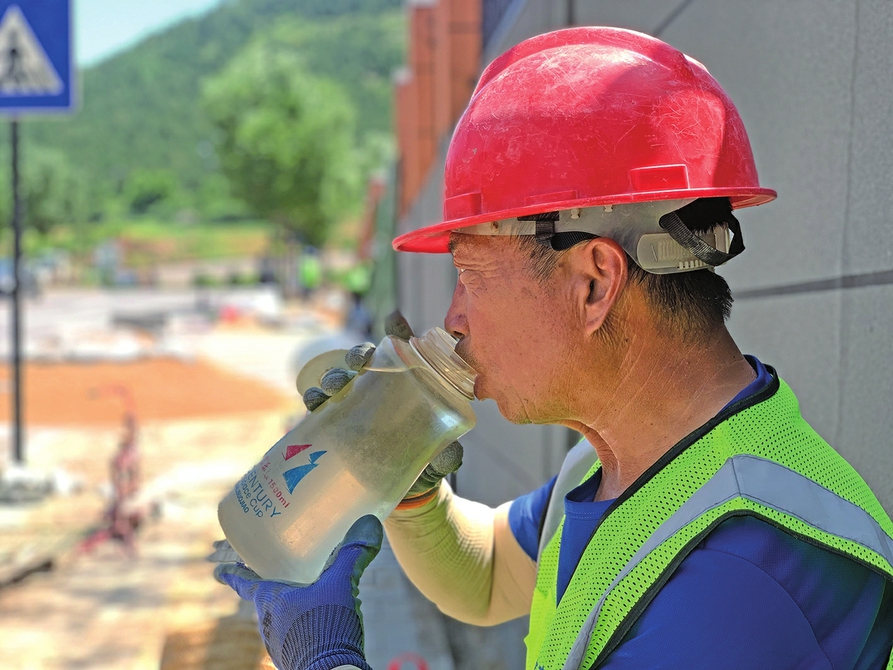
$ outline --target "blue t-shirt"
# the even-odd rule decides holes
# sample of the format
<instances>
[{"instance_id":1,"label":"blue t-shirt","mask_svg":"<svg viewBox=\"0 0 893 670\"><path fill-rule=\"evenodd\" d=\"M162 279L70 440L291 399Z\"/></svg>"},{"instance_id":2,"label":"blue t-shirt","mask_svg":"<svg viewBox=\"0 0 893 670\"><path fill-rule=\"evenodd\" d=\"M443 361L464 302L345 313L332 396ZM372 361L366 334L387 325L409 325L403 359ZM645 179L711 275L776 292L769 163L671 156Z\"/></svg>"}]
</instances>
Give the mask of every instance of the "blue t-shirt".
<instances>
[{"instance_id":1,"label":"blue t-shirt","mask_svg":"<svg viewBox=\"0 0 893 670\"><path fill-rule=\"evenodd\" d=\"M754 517L737 517L722 523L687 556L602 666L605 670L717 668L816 668L866 670L885 667L893 641L893 588L880 575L854 561L802 541ZM602 477L600 471L565 496L565 526L559 556L558 595L561 599L597 524L613 501L593 501ZM531 558L536 559L540 526L555 478L543 487L514 501L509 510L509 524L520 545ZM772 378L760 361L748 356L758 378L734 398L729 405L763 389Z\"/></svg>"}]
</instances>

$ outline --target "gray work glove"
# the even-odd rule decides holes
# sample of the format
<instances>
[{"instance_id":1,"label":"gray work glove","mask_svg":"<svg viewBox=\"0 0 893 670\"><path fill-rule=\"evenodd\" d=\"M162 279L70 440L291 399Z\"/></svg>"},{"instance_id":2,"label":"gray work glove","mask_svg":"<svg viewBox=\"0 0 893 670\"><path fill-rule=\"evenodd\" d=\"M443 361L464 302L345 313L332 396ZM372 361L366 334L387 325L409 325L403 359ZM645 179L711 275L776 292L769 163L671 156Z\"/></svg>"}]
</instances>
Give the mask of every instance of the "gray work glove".
<instances>
[{"instance_id":1,"label":"gray work glove","mask_svg":"<svg viewBox=\"0 0 893 670\"><path fill-rule=\"evenodd\" d=\"M351 348L344 356L346 368L335 367L327 371L320 380L319 386L310 387L303 393L303 401L308 410L312 412L343 388L371 359L376 349L374 344L367 342ZM457 441L450 444L427 465L396 509L406 509L419 506L427 502L436 494L442 479L458 470L462 463L463 453L463 446ZM406 320L399 311L395 311L385 319L385 334L406 340L413 336L413 332Z\"/></svg>"}]
</instances>

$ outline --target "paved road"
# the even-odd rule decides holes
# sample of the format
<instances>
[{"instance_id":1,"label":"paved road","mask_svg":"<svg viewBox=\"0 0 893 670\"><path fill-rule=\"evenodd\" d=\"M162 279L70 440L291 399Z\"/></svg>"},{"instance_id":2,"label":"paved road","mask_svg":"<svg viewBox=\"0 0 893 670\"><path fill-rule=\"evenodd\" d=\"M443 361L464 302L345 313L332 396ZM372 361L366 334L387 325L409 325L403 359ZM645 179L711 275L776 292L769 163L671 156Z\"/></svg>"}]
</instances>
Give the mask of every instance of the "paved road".
<instances>
[{"instance_id":1,"label":"paved road","mask_svg":"<svg viewBox=\"0 0 893 670\"><path fill-rule=\"evenodd\" d=\"M124 358L147 353L167 353L183 356L204 356L249 376L260 379L288 393L294 393L294 362L305 345L332 336L335 332L331 317L314 311L284 308L271 289L247 288L238 290L216 289L172 290L138 289L95 290L73 289L47 291L40 297L23 301L23 351L27 357L86 359L103 356ZM235 330L211 329L212 324L226 305L278 322L278 329L263 332L263 346L257 346L258 333ZM9 299L0 301L0 359L9 359L11 347L11 312ZM146 326L158 325L151 344L129 325L141 323Z\"/></svg>"},{"instance_id":2,"label":"paved road","mask_svg":"<svg viewBox=\"0 0 893 670\"><path fill-rule=\"evenodd\" d=\"M184 311L193 309L199 303L199 294L195 291L160 291L141 289L91 290L87 289L59 289L46 292L38 298L27 298L22 302L23 310L24 335L27 340L38 340L64 331L108 328L111 324L112 314L118 312ZM11 303L7 297L0 304L0 342L3 348L0 353L8 355Z\"/></svg>"}]
</instances>

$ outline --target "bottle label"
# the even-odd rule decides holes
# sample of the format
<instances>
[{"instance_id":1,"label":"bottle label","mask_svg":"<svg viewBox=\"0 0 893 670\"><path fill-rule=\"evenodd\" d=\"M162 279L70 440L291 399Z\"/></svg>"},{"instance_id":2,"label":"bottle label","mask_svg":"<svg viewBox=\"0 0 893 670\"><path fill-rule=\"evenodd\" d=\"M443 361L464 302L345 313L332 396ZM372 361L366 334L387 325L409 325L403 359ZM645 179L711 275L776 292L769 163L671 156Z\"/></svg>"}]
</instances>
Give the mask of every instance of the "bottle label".
<instances>
[{"instance_id":1,"label":"bottle label","mask_svg":"<svg viewBox=\"0 0 893 670\"><path fill-rule=\"evenodd\" d=\"M311 444L287 445L284 450L276 450L275 454L266 456L259 465L244 475L235 486L234 493L243 513L252 514L258 518L275 518L291 505L286 495L292 495L295 489L304 478L318 466L318 462L327 452L322 450L313 452L295 461L295 466L284 470L273 466L273 459L275 455L281 454L285 462L290 461L311 448ZM279 483L277 475L281 476L283 482Z\"/></svg>"}]
</instances>

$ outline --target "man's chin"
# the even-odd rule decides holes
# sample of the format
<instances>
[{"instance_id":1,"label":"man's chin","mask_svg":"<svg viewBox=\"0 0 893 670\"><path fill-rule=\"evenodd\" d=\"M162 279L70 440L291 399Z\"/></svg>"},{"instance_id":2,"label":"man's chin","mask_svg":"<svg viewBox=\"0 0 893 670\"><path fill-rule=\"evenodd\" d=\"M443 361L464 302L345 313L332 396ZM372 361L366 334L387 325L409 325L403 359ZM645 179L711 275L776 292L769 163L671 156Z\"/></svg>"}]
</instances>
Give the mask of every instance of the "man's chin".
<instances>
[{"instance_id":1,"label":"man's chin","mask_svg":"<svg viewBox=\"0 0 893 670\"><path fill-rule=\"evenodd\" d=\"M525 413L521 412L510 412L508 407L504 409L497 401L497 407L501 415L509 422L516 425L527 425L533 423Z\"/></svg>"},{"instance_id":2,"label":"man's chin","mask_svg":"<svg viewBox=\"0 0 893 670\"><path fill-rule=\"evenodd\" d=\"M505 419L511 423L520 425L533 423L523 410L519 410L518 406L513 406L507 401L505 397L498 394L492 395L488 394L485 389L479 391L477 385L475 388L475 395L478 400L490 399L495 403L499 412Z\"/></svg>"}]
</instances>

